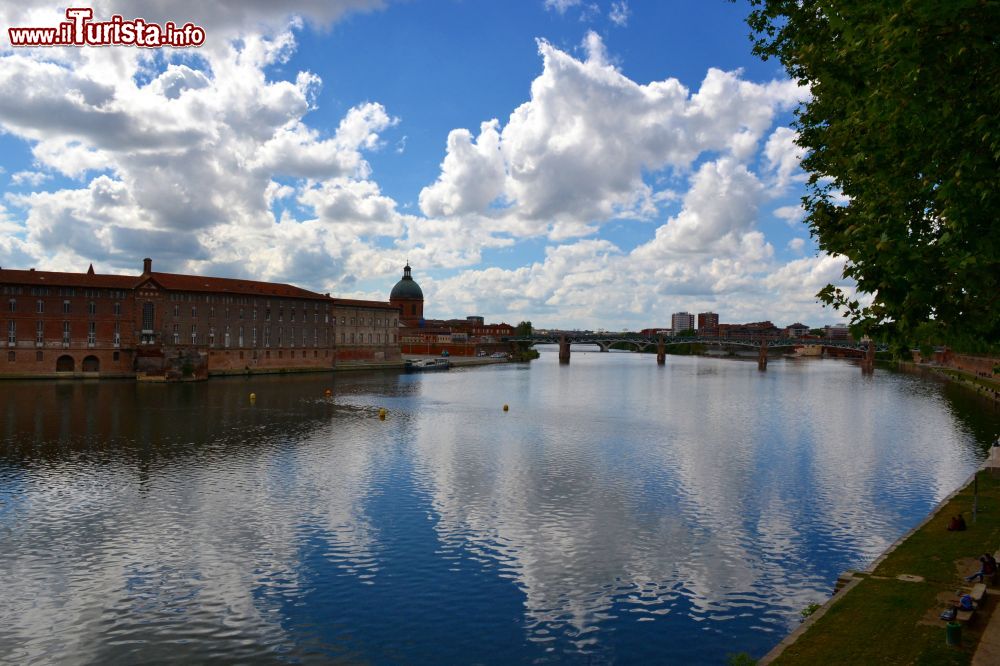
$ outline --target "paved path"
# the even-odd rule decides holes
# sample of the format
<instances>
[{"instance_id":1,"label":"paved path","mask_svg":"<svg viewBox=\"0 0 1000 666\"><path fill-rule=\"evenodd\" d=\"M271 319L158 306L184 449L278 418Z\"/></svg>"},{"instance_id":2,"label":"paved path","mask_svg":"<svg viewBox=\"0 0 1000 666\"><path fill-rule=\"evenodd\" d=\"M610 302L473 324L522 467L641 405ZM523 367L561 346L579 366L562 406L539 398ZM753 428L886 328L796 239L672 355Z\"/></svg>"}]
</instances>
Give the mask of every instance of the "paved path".
<instances>
[{"instance_id":1,"label":"paved path","mask_svg":"<svg viewBox=\"0 0 1000 666\"><path fill-rule=\"evenodd\" d=\"M997 606L1000 602L994 600L990 602L993 606L988 622L983 632L972 661L973 666L993 666L1000 663L1000 610ZM986 472L995 473L1000 466L1000 437L990 450L990 454L984 466ZM994 597L1000 596L1000 590L990 587L987 594Z\"/></svg>"},{"instance_id":2,"label":"paved path","mask_svg":"<svg viewBox=\"0 0 1000 666\"><path fill-rule=\"evenodd\" d=\"M980 640L972 659L972 666L994 666L1000 663L1000 611L997 607L998 603L995 599L989 603L994 606L986 626L983 630ZM1000 589L990 588L987 595L996 597L1000 594Z\"/></svg>"}]
</instances>

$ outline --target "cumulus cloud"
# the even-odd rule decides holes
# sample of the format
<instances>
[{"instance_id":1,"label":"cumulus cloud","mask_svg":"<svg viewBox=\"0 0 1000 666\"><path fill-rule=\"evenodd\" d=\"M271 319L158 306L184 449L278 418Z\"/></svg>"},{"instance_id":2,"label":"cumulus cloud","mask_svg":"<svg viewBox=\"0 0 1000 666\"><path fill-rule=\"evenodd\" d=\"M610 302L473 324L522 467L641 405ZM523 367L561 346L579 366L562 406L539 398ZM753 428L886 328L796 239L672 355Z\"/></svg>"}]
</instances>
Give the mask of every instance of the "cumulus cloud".
<instances>
[{"instance_id":1,"label":"cumulus cloud","mask_svg":"<svg viewBox=\"0 0 1000 666\"><path fill-rule=\"evenodd\" d=\"M499 123L495 119L481 124L479 136L474 140L469 131L464 129L452 130L448 136L446 157L441 166L441 174L436 182L422 191L419 198L421 210L428 216L457 216L485 211L493 201L504 192L505 166L500 149Z\"/></svg>"},{"instance_id":2,"label":"cumulus cloud","mask_svg":"<svg viewBox=\"0 0 1000 666\"><path fill-rule=\"evenodd\" d=\"M804 97L804 91L787 80L761 84L741 80L739 73L710 69L697 92L691 93L675 78L643 85L628 79L610 63L600 36L590 31L584 41L587 59L579 60L543 41L538 42L544 71L531 85L531 99L515 109L502 129L496 121L485 122L475 143L467 130L452 131L438 181L420 192L421 209L426 215L465 216L476 212L496 228L518 236L543 235L556 239L590 234L601 224L619 218L651 219L659 212L657 194L644 179L644 173L670 168L684 171L704 152L723 152L741 160L749 156L779 110L788 108ZM499 200L506 205L490 205Z\"/></svg>"},{"instance_id":3,"label":"cumulus cloud","mask_svg":"<svg viewBox=\"0 0 1000 666\"><path fill-rule=\"evenodd\" d=\"M11 174L10 180L13 185L22 185L26 184L35 187L39 186L44 181L51 179L51 175L41 172L24 170Z\"/></svg>"},{"instance_id":4,"label":"cumulus cloud","mask_svg":"<svg viewBox=\"0 0 1000 666\"><path fill-rule=\"evenodd\" d=\"M380 195L363 153L381 149L380 133L398 123L379 103L367 103L348 110L330 137L303 122L322 82L311 72L300 72L291 80L268 80L263 68L283 60L296 43L289 30L268 36L249 34L222 49L198 53L205 66L169 61L157 69L142 59L119 59L123 49L82 49L78 61L40 58L37 53L20 52L2 57L0 71L0 128L30 143L35 161L46 169L85 181L82 187L8 197L12 207L23 210L23 250L35 255L35 264L79 266L94 261L113 270L134 270L135 257L156 254L160 268L183 271L215 266L236 274L286 279L278 270L286 263L248 261L263 250L328 236L350 248L361 238L402 233L394 202ZM284 207L297 189L279 179L297 181L302 193L296 202L316 210L316 220L276 218L272 206ZM24 173L14 183L37 185L38 176ZM231 243L219 264L212 263L222 241ZM308 222L302 234L290 233L291 226ZM312 276L302 282L312 286L325 279ZM336 232L327 234L324 227L337 226Z\"/></svg>"},{"instance_id":5,"label":"cumulus cloud","mask_svg":"<svg viewBox=\"0 0 1000 666\"><path fill-rule=\"evenodd\" d=\"M804 155L804 150L795 143L798 137L797 132L787 127L779 127L769 136L764 149L765 167L773 176L773 187L778 190L783 190L793 181L805 181L805 175L799 168L800 161Z\"/></svg>"},{"instance_id":6,"label":"cumulus cloud","mask_svg":"<svg viewBox=\"0 0 1000 666\"><path fill-rule=\"evenodd\" d=\"M794 228L798 227L805 218L806 212L801 205L796 205L792 206L783 206L776 209L772 212L775 216L785 221L790 226Z\"/></svg>"},{"instance_id":7,"label":"cumulus cloud","mask_svg":"<svg viewBox=\"0 0 1000 666\"><path fill-rule=\"evenodd\" d=\"M477 313L501 319L596 326L666 322L670 311L713 309L734 318L760 319L778 296L790 319L809 319L819 281L837 273L837 261L824 256L781 265L758 223L759 211L775 189L799 178L793 131L772 127L777 114L797 104L807 93L790 81L752 82L739 73L709 69L695 91L670 78L643 84L622 75L596 32L585 35L581 59L539 40L542 69L523 104L481 122L477 132L458 127L448 134L438 175L418 193L419 215L405 213L380 185L368 159L372 151L402 149L405 122L375 100L347 110L332 130L314 126L306 115L317 107L322 80L308 70L282 78L274 73L296 48L294 31L301 20L326 25L347 11L380 8L380 2L241 3L231 11L151 1L119 8L124 15L176 20L189 11L213 30L234 36L192 56L152 58L136 49L90 49L0 54L0 129L28 143L37 170L15 175L18 185L33 190L49 172L78 180L62 190L9 193L0 212L0 264L78 270L92 261L106 270L136 272L136 257L154 255L160 269L283 280L344 295L379 296L361 283L395 279L404 255L416 266L433 316ZM544 258L513 268L482 268L483 253L516 250L525 239L544 243ZM645 237L629 250L597 235L610 223L631 224L638 219ZM1 10L19 18L10 25L51 25L54 9L28 3ZM789 221L802 211L788 205L772 212ZM425 272L437 267L461 270L443 280ZM564 13L575 1L549 0L548 8ZM118 4L98 3L94 14L110 13Z\"/></svg>"}]
</instances>

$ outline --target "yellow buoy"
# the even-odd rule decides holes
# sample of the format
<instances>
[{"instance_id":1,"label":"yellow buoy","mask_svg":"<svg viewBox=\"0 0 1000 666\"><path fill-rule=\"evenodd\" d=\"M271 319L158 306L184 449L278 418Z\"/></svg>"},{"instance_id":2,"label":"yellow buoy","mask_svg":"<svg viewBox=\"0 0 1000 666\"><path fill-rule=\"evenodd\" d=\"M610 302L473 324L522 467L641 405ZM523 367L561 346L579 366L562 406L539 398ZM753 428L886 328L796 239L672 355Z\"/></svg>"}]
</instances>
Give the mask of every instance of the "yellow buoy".
<instances>
[{"instance_id":1,"label":"yellow buoy","mask_svg":"<svg viewBox=\"0 0 1000 666\"><path fill-rule=\"evenodd\" d=\"M508 404L504 404L503 407L503 411L505 412L509 411L509 407Z\"/></svg>"},{"instance_id":2,"label":"yellow buoy","mask_svg":"<svg viewBox=\"0 0 1000 666\"><path fill-rule=\"evenodd\" d=\"M379 419L381 420L385 420L387 414L387 410L384 408L380 408L379 411Z\"/></svg>"},{"instance_id":3,"label":"yellow buoy","mask_svg":"<svg viewBox=\"0 0 1000 666\"><path fill-rule=\"evenodd\" d=\"M255 393L251 393L250 392L249 397L250 404L255 404L256 400L256 395Z\"/></svg>"}]
</instances>

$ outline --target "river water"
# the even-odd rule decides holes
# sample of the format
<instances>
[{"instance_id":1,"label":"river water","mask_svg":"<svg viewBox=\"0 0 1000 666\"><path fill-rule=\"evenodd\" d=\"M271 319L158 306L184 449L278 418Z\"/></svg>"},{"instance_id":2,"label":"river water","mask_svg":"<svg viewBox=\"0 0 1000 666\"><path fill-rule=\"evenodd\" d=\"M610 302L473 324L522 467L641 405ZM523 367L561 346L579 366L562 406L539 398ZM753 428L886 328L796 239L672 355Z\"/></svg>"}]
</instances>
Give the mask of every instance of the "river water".
<instances>
[{"instance_id":1,"label":"river water","mask_svg":"<svg viewBox=\"0 0 1000 666\"><path fill-rule=\"evenodd\" d=\"M725 663L728 653L763 654L797 625L801 608L826 599L839 572L867 564L973 472L1000 427L997 411L957 388L879 369L871 379L850 362L817 359L774 361L761 373L753 361L672 356L659 368L652 355L574 352L568 367L547 351L536 361L423 374L371 373L234 378L184 385L142 385L129 381L0 383L0 662L29 663L289 662L408 663Z\"/></svg>"}]
</instances>

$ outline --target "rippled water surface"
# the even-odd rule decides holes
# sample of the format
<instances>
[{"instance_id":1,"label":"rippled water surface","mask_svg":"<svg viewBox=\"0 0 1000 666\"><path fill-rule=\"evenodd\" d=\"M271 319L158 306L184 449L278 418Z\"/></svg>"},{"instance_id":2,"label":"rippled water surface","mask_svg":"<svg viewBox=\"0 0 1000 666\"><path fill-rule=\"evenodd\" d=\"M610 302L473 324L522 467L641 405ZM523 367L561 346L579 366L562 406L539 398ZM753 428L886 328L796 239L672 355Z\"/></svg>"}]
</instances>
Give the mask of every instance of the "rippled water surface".
<instances>
[{"instance_id":1,"label":"rippled water surface","mask_svg":"<svg viewBox=\"0 0 1000 666\"><path fill-rule=\"evenodd\" d=\"M552 352L530 365L493 366L422 375L377 373L222 379L187 385L140 385L129 381L0 383L0 660L21 663L236 661L403 663L724 663L727 654L744 651L759 657L796 626L801 608L827 597L839 572L868 563L972 473L1000 426L996 410L957 389L880 369L871 380L848 361L773 361L763 374L749 361L671 356L663 369L648 355L574 352L571 365L561 368Z\"/></svg>"}]
</instances>

